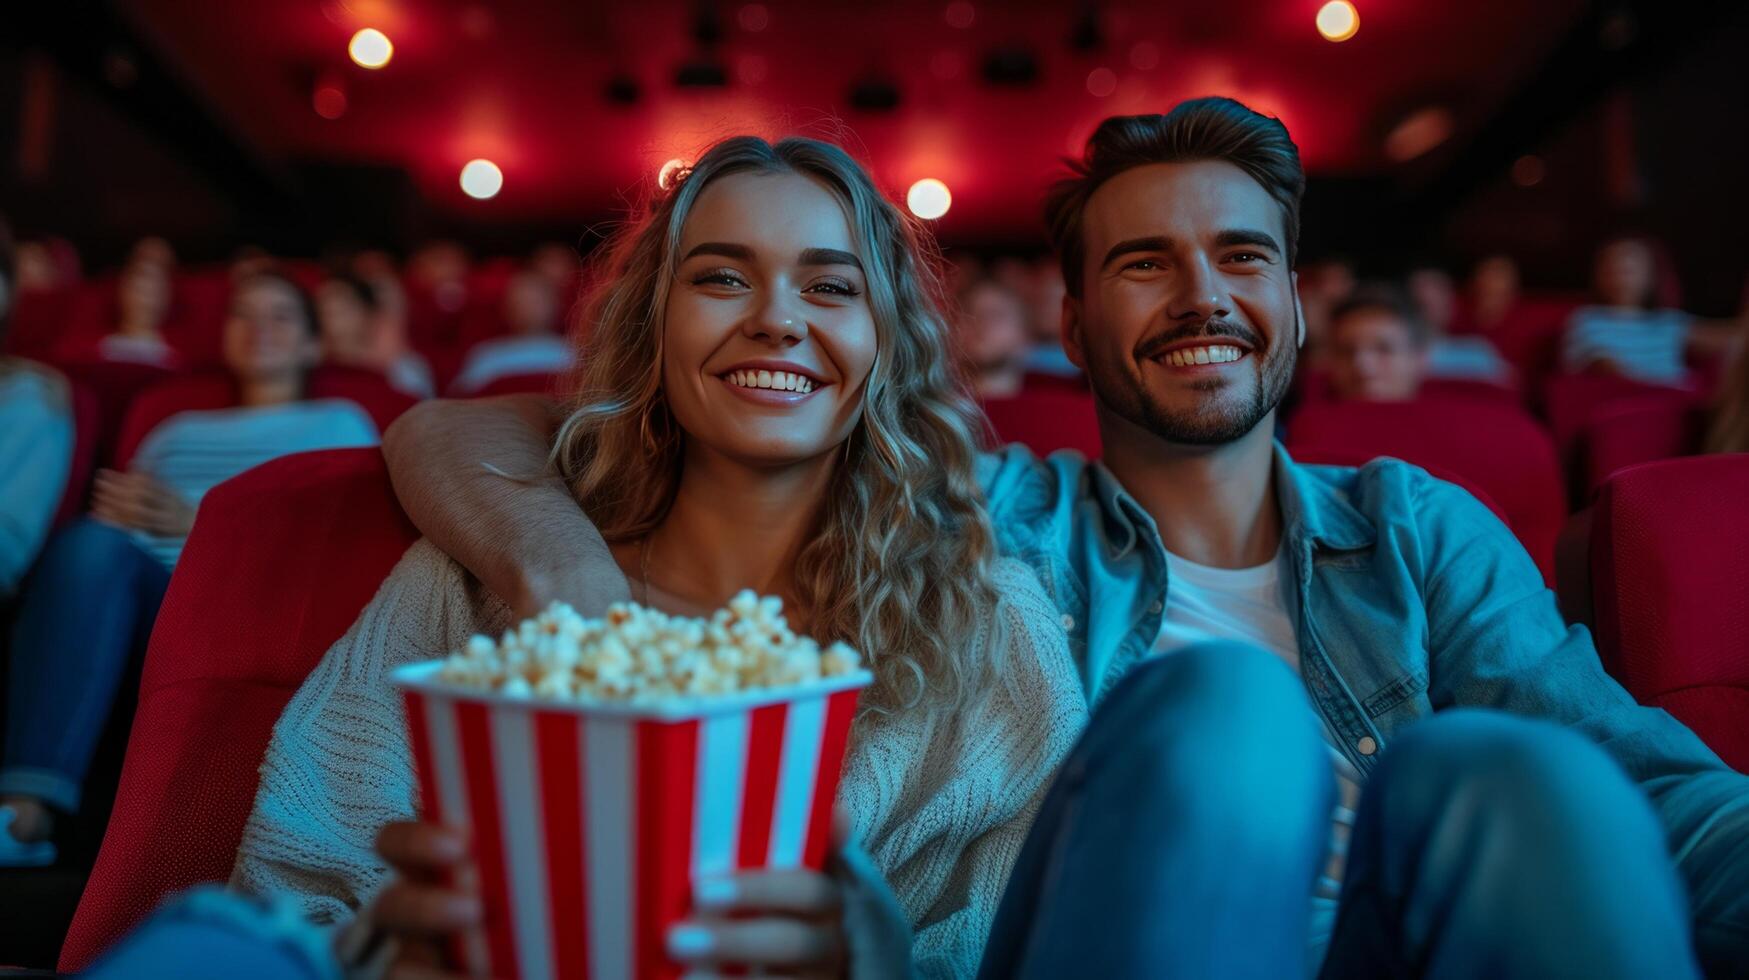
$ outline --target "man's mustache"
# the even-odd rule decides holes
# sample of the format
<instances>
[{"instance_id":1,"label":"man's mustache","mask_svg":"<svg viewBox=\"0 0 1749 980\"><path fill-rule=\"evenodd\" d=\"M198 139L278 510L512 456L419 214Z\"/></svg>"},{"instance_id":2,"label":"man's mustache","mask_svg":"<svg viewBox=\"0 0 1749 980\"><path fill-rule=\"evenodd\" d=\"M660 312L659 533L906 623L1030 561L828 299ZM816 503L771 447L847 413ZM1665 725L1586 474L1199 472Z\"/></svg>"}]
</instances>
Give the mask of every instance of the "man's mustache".
<instances>
[{"instance_id":1,"label":"man's mustache","mask_svg":"<svg viewBox=\"0 0 1749 980\"><path fill-rule=\"evenodd\" d=\"M1145 339L1135 349L1136 359L1152 359L1165 349L1186 340L1224 338L1237 340L1248 346L1254 351L1261 350L1264 345L1257 333L1244 325L1228 320L1211 319L1199 322L1182 324Z\"/></svg>"}]
</instances>

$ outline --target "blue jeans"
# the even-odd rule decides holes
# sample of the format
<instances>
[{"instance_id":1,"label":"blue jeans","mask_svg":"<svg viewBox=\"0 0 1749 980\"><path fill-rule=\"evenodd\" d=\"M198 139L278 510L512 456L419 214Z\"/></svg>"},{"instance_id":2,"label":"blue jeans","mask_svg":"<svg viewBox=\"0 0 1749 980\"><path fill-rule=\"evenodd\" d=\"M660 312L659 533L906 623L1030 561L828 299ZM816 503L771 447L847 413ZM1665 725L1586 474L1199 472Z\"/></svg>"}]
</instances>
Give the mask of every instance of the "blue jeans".
<instances>
[{"instance_id":1,"label":"blue jeans","mask_svg":"<svg viewBox=\"0 0 1749 980\"><path fill-rule=\"evenodd\" d=\"M1685 896L1666 848L1664 832L1643 795L1598 747L1563 728L1493 712L1452 710L1417 723L1393 742L1365 785L1348 855L1340 910L1326 951L1308 943L1310 893L1328 852L1334 789L1328 753L1301 681L1269 653L1235 643L1212 643L1150 661L1130 672L1098 711L1049 792L1011 876L982 965L983 978L1078 976L1272 978L1304 976L1321 960L1323 977L1696 977Z\"/></svg>"},{"instance_id":2,"label":"blue jeans","mask_svg":"<svg viewBox=\"0 0 1749 980\"><path fill-rule=\"evenodd\" d=\"M12 636L7 694L4 752L0 759L0 794L28 795L69 813L78 809L82 785L95 747L116 700L117 691L130 666L142 659L172 572L136 544L126 531L86 518L67 526L51 539L23 591Z\"/></svg>"}]
</instances>

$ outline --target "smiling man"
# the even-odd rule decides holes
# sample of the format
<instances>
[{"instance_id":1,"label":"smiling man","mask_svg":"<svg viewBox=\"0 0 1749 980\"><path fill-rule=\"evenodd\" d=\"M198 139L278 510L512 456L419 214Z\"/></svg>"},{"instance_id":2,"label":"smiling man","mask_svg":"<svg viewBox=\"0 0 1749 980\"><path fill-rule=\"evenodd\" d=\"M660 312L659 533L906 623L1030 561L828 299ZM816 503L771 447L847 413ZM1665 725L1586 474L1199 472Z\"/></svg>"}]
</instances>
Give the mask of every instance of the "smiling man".
<instances>
[{"instance_id":1,"label":"smiling man","mask_svg":"<svg viewBox=\"0 0 1749 980\"><path fill-rule=\"evenodd\" d=\"M1682 977L1749 962L1749 785L1664 712L1640 707L1604 674L1586 630L1565 625L1535 566L1503 525L1467 493L1392 459L1358 469L1296 465L1273 439L1274 419L1305 335L1293 270L1304 179L1296 148L1281 124L1228 99L1202 99L1156 115L1108 118L1046 205L1066 284L1061 338L1095 391L1105 455L1098 464L1064 453L1043 461L1014 446L987 461L982 480L1003 548L1034 566L1052 592L1095 715L1044 804L1017 862L983 961L984 976L1325 976ZM525 610L556 597L597 606L625 591L598 564L599 543L561 487L511 488L478 472L480 461L511 472L536 469L547 440L543 407L528 402L422 408L390 433L391 467L415 522Z\"/></svg>"}]
</instances>

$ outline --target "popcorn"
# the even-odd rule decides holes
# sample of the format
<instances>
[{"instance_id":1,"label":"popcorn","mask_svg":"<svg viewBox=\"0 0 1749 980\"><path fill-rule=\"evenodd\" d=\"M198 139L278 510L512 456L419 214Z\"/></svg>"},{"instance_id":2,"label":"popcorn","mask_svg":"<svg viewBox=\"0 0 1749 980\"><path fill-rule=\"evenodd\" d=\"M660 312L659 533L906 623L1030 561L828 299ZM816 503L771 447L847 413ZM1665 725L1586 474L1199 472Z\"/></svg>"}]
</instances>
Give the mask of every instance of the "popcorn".
<instances>
[{"instance_id":1,"label":"popcorn","mask_svg":"<svg viewBox=\"0 0 1749 980\"><path fill-rule=\"evenodd\" d=\"M583 618L569 605L555 602L540 614L506 631L498 641L478 634L444 661L438 675L443 682L495 691L509 697L557 700L581 698L641 702L792 686L853 673L862 667L857 651L838 641L823 650L814 639L796 635L787 624L780 599L742 590L708 619L670 615L632 603L614 604L602 619Z\"/></svg>"}]
</instances>

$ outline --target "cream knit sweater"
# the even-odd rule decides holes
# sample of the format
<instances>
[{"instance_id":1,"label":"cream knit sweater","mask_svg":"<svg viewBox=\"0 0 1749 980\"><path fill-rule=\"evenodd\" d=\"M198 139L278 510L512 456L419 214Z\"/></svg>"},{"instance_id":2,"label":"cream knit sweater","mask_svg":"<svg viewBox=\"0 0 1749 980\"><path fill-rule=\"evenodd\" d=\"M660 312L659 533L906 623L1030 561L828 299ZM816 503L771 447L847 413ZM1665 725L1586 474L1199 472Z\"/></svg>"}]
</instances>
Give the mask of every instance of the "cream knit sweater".
<instances>
[{"instance_id":1,"label":"cream knit sweater","mask_svg":"<svg viewBox=\"0 0 1749 980\"><path fill-rule=\"evenodd\" d=\"M986 689L978 708L930 724L921 712L861 715L854 729L837 800L912 927L910 958L917 972L929 976L974 975L1006 880L1051 777L1086 721L1086 705L1054 609L1031 571L1014 560L1002 560L995 577L1003 601L976 640L983 650L1001 642L1005 681ZM387 681L388 671L403 664L443 656L477 632L497 634L510 622L509 609L428 541L410 549L350 630L335 644L293 697L275 727L232 877L233 886L257 894L291 894L312 920L331 924L349 920L385 883L388 871L372 848L383 824L413 817L417 791L398 698ZM892 925L858 928L853 911L849 933L856 965L892 961L895 936Z\"/></svg>"}]
</instances>

